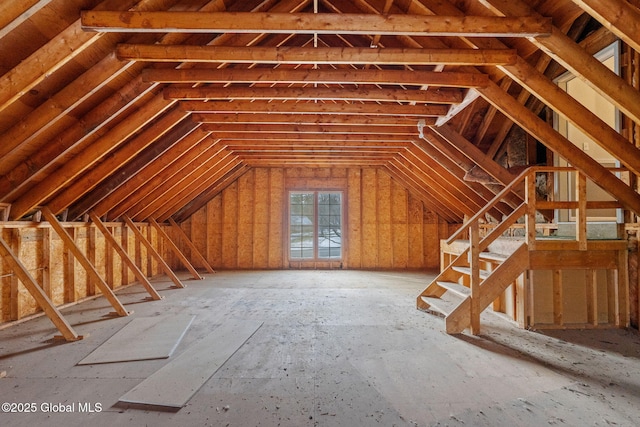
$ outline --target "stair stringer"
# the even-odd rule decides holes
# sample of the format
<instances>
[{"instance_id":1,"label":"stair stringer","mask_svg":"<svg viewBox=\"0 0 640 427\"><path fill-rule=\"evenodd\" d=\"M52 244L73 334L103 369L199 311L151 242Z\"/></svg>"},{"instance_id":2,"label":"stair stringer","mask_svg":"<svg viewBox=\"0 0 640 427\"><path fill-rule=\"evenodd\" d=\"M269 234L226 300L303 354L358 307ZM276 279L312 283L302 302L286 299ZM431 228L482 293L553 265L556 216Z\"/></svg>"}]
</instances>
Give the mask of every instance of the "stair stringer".
<instances>
[{"instance_id":1,"label":"stair stringer","mask_svg":"<svg viewBox=\"0 0 640 427\"><path fill-rule=\"evenodd\" d=\"M492 271L490 275L485 278L480 285L480 294L478 298L478 314L483 311L523 273L529 268L529 253L527 244L524 243L501 264ZM471 326L471 297L467 297L450 313L445 318L445 328L447 333L452 334L462 333L467 328Z\"/></svg>"},{"instance_id":2,"label":"stair stringer","mask_svg":"<svg viewBox=\"0 0 640 427\"><path fill-rule=\"evenodd\" d=\"M457 257L417 296L417 308L421 310L425 310L429 308L427 303L421 297L431 297L440 298L447 290L438 284L438 282L446 281L457 282L462 275L453 269L453 267L460 266L469 266L468 257L469 250L468 248Z\"/></svg>"}]
</instances>

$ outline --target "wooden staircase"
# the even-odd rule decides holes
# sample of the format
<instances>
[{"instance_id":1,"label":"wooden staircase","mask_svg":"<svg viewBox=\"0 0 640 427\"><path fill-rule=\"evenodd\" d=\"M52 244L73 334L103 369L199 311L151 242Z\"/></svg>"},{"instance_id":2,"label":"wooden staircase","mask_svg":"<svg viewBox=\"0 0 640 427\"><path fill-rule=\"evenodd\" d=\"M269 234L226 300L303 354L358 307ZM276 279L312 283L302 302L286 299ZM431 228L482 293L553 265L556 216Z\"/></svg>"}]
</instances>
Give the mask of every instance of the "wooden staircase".
<instances>
[{"instance_id":1,"label":"wooden staircase","mask_svg":"<svg viewBox=\"0 0 640 427\"><path fill-rule=\"evenodd\" d=\"M576 239L573 243L565 241L553 246L554 250L577 249L578 254L587 252L586 223L586 211L607 204L602 202L586 202L586 178L578 173L577 187L578 201L562 201L536 200L535 182L537 173L575 172L570 168L548 167L532 167L524 171L500 192L482 209L471 218L442 245L449 246L465 237L466 247L447 265L443 266L442 271L417 297L417 308L444 317L446 333L458 334L469 328L472 334L478 334L480 327L480 314L526 271L534 267L531 254L540 249L545 249L545 259L557 258L545 243L536 240L536 212L551 212L555 209L575 209L577 218ZM487 233L484 237L480 239L480 223L488 212L499 203L507 203L514 209L511 213ZM520 218L524 218L524 236L507 250L497 251L492 249L492 244L505 234Z\"/></svg>"},{"instance_id":2,"label":"wooden staircase","mask_svg":"<svg viewBox=\"0 0 640 427\"><path fill-rule=\"evenodd\" d=\"M479 329L479 315L512 283L527 269L529 264L528 245L523 241L516 251L509 256L485 251L479 253L478 261L483 264L492 266L490 270L478 269L478 286L465 286L473 282L474 270L468 261L469 250L465 251L418 296L417 303L418 308L424 311L445 317L445 331L450 334L462 333L467 327L475 334Z\"/></svg>"}]
</instances>

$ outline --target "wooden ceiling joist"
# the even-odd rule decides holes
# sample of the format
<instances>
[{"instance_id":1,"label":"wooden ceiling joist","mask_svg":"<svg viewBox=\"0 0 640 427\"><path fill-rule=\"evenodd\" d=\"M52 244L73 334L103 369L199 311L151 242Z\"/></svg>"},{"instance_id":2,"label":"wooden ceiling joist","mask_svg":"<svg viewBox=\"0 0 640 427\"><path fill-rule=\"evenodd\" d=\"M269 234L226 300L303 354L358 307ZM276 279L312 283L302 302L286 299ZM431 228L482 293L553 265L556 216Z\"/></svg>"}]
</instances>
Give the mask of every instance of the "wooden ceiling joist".
<instances>
[{"instance_id":1,"label":"wooden ceiling joist","mask_svg":"<svg viewBox=\"0 0 640 427\"><path fill-rule=\"evenodd\" d=\"M461 90L453 89L424 90L385 89L367 87L359 88L324 88L304 87L300 88L286 87L262 88L249 88L227 87L223 88L203 87L189 88L169 87L164 90L164 95L167 99L202 100L287 100L310 101L361 101L384 102L422 103L441 104L456 104L462 102L463 94Z\"/></svg>"},{"instance_id":2,"label":"wooden ceiling joist","mask_svg":"<svg viewBox=\"0 0 640 427\"><path fill-rule=\"evenodd\" d=\"M386 116L346 115L312 114L297 114L293 113L271 114L249 113L193 113L191 116L192 120L202 123L233 124L279 124L300 125L339 126L348 127L354 125L365 125L370 127L409 126L416 126L419 120L415 118L409 118ZM426 126L430 126L435 125L436 118L422 118Z\"/></svg>"},{"instance_id":3,"label":"wooden ceiling joist","mask_svg":"<svg viewBox=\"0 0 640 427\"><path fill-rule=\"evenodd\" d=\"M82 28L86 30L110 32L217 33L249 33L330 34L434 36L480 36L521 37L547 35L551 32L551 19L534 17L508 18L497 18L482 16L450 17L442 16L354 14L318 13L269 13L247 12L133 12L111 11L83 11L81 15Z\"/></svg>"},{"instance_id":4,"label":"wooden ceiling joist","mask_svg":"<svg viewBox=\"0 0 640 427\"><path fill-rule=\"evenodd\" d=\"M207 124L203 125L205 129L212 132L217 136L222 138L227 136L221 134L247 133L260 134L258 133L274 134L278 133L287 134L334 134L347 135L351 134L394 135L417 135L417 126L377 126L373 128L366 125L355 125L347 127L339 125L310 125L264 124L260 123L258 124Z\"/></svg>"},{"instance_id":5,"label":"wooden ceiling joist","mask_svg":"<svg viewBox=\"0 0 640 427\"><path fill-rule=\"evenodd\" d=\"M203 69L199 68L181 69L148 68L143 70L141 75L144 81L162 83L245 83L249 84L258 83L279 83L302 84L320 83L327 84L365 84L388 85L405 85L468 88L485 86L489 80L487 74L465 72L443 71L391 70L369 69L289 69L280 67L275 69L263 68L240 69L236 68L214 69Z\"/></svg>"},{"instance_id":6,"label":"wooden ceiling joist","mask_svg":"<svg viewBox=\"0 0 640 427\"><path fill-rule=\"evenodd\" d=\"M330 103L297 102L235 101L231 102L217 101L206 102L200 101L182 101L179 106L186 111L194 113L206 113L210 112L223 113L264 113L311 114L330 113L336 115L372 115L414 117L435 117L447 114L449 106L428 104L422 105L396 105L392 108L386 106L370 103L366 104L358 103Z\"/></svg>"},{"instance_id":7,"label":"wooden ceiling joist","mask_svg":"<svg viewBox=\"0 0 640 427\"><path fill-rule=\"evenodd\" d=\"M260 46L244 48L225 46L168 45L120 44L116 49L117 56L122 60L150 62L178 62L183 63L196 62L205 63L288 64L328 64L335 65L339 64L414 65L506 65L515 63L516 51L509 49L428 49L394 48L377 49L352 47L345 48L323 47L270 47Z\"/></svg>"}]
</instances>

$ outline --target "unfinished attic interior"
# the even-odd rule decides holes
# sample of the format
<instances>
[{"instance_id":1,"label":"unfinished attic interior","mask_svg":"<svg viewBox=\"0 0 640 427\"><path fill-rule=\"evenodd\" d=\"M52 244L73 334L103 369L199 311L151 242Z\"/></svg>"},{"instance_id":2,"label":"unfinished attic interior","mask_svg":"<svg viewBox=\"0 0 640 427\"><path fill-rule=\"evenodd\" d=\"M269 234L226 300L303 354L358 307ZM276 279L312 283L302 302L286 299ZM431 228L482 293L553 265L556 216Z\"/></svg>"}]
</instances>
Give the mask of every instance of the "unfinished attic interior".
<instances>
[{"instance_id":1,"label":"unfinished attic interior","mask_svg":"<svg viewBox=\"0 0 640 427\"><path fill-rule=\"evenodd\" d=\"M11 405L0 416L3 425L38 425L53 417L66 425L152 423L159 425L549 425L634 425L640 414L640 309L638 259L640 228L640 0L211 0L0 0L0 392ZM139 356L136 349L151 350L172 341L162 356ZM109 364L93 355L106 345ZM19 410L18 403L32 402L31 411Z\"/></svg>"}]
</instances>

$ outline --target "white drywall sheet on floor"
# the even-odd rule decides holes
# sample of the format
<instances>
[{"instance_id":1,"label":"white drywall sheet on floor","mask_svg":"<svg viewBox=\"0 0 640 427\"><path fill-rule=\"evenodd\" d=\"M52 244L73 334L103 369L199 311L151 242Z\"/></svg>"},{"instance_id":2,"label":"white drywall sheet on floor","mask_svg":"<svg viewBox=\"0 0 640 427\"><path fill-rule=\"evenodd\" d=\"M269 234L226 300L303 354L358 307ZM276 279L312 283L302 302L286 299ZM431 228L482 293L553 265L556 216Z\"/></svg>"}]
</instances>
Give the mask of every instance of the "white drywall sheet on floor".
<instances>
[{"instance_id":1,"label":"white drywall sheet on floor","mask_svg":"<svg viewBox=\"0 0 640 427\"><path fill-rule=\"evenodd\" d=\"M214 330L206 337L189 347L180 355L161 368L120 398L120 402L177 408L183 407L189 400L220 367L261 327L262 322L252 321L236 321L226 322Z\"/></svg>"},{"instance_id":2,"label":"white drywall sheet on floor","mask_svg":"<svg viewBox=\"0 0 640 427\"><path fill-rule=\"evenodd\" d=\"M77 364L80 365L134 361L166 358L170 357L182 339L195 317L194 315L168 315L153 317L143 317L134 319Z\"/></svg>"}]
</instances>

